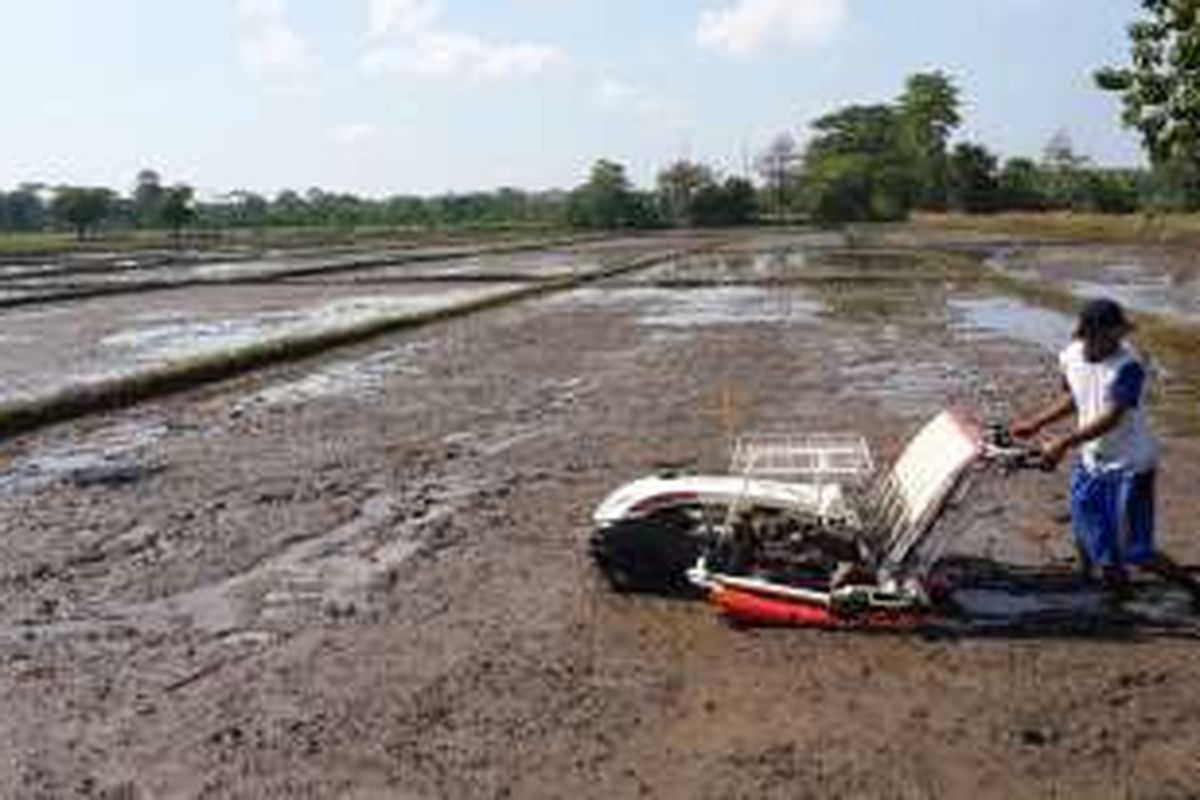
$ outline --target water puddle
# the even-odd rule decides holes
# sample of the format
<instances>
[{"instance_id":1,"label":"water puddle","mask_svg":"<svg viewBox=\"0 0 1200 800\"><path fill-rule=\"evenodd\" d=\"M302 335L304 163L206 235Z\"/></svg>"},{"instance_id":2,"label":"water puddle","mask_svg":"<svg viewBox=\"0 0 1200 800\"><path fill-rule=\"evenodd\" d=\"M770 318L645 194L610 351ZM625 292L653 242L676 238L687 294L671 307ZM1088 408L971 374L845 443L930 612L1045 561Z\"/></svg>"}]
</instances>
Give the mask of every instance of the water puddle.
<instances>
[{"instance_id":1,"label":"water puddle","mask_svg":"<svg viewBox=\"0 0 1200 800\"><path fill-rule=\"evenodd\" d=\"M1031 305L1019 299L1010 297L986 297L982 298L952 298L949 302L951 310L957 318L953 326L967 341L972 341L998 337L1031 344L1050 352L1059 352L1071 339L1075 323L1069 315Z\"/></svg>"},{"instance_id":2,"label":"water puddle","mask_svg":"<svg viewBox=\"0 0 1200 800\"><path fill-rule=\"evenodd\" d=\"M380 393L388 381L398 376L412 376L421 374L422 370L417 364L418 356L432 348L433 343L412 343L388 348L360 359L337 362L295 380L270 386L238 401L233 408L239 412L257 408L296 405L323 398L352 395L361 397Z\"/></svg>"},{"instance_id":3,"label":"water puddle","mask_svg":"<svg viewBox=\"0 0 1200 800\"><path fill-rule=\"evenodd\" d=\"M1128 280L1076 280L1069 285L1072 293L1081 298L1107 297L1117 300L1131 310L1147 313L1167 315L1191 322L1200 322L1200 283L1177 284L1170 276L1148 276L1140 274Z\"/></svg>"},{"instance_id":4,"label":"water puddle","mask_svg":"<svg viewBox=\"0 0 1200 800\"><path fill-rule=\"evenodd\" d=\"M1156 262L1153 255L1139 256L1102 249L1097 250L1077 247L1066 250L1031 251L1003 250L992 255L985 263L988 268L1028 281L1052 283L1062 287L1081 300L1097 297L1110 297L1136 311L1167 316L1190 322L1200 321L1200 279L1193 276L1191 268L1183 269L1171 262L1171 256L1162 255L1163 261Z\"/></svg>"},{"instance_id":5,"label":"water puddle","mask_svg":"<svg viewBox=\"0 0 1200 800\"><path fill-rule=\"evenodd\" d=\"M808 291L797 288L730 287L704 287L685 289L635 288L604 289L600 288L585 288L547 302L586 308L609 309L633 309L641 326L678 329L769 323L784 324L814 321L822 310L822 304Z\"/></svg>"},{"instance_id":6,"label":"water puddle","mask_svg":"<svg viewBox=\"0 0 1200 800\"><path fill-rule=\"evenodd\" d=\"M1041 591L1025 588L1006 588L1002 586L958 589L953 592L952 599L964 616L973 623L998 626L1028 624L1103 625L1133 624L1178 627L1191 627L1199 623L1188 591L1165 584L1148 584L1135 587L1130 597L1118 601L1109 593L1098 587L1084 585Z\"/></svg>"},{"instance_id":7,"label":"water puddle","mask_svg":"<svg viewBox=\"0 0 1200 800\"><path fill-rule=\"evenodd\" d=\"M152 447L168 433L167 425L159 423L128 422L108 427L88 435L81 441L52 445L14 459L0 474L0 494L33 491L61 482L70 482L82 487L99 485L114 486L136 482L165 468L165 464L153 455Z\"/></svg>"},{"instance_id":8,"label":"water puddle","mask_svg":"<svg viewBox=\"0 0 1200 800\"><path fill-rule=\"evenodd\" d=\"M399 318L451 308L457 304L503 293L513 287L502 287L449 289L422 295L398 295L344 298L313 307L260 313L252 316L207 320L188 318L183 312L145 317L139 320L137 326L105 337L99 344L121 360L142 363L181 360L209 355L266 341L321 334L376 321Z\"/></svg>"},{"instance_id":9,"label":"water puddle","mask_svg":"<svg viewBox=\"0 0 1200 800\"><path fill-rule=\"evenodd\" d=\"M730 252L750 252L755 253L767 251L810 249L829 249L846 247L848 240L847 235L840 231L824 231L814 230L799 231L761 232L747 238L740 240L724 248Z\"/></svg>"},{"instance_id":10,"label":"water puddle","mask_svg":"<svg viewBox=\"0 0 1200 800\"><path fill-rule=\"evenodd\" d=\"M10 264L0 265L0 278L21 278L55 273L62 269L57 265L50 263L23 263L21 264Z\"/></svg>"},{"instance_id":11,"label":"water puddle","mask_svg":"<svg viewBox=\"0 0 1200 800\"><path fill-rule=\"evenodd\" d=\"M741 283L782 279L807 270L812 262L809 253L804 250L787 249L763 252L722 252L685 257L656 267L641 274L638 281L678 281L702 283Z\"/></svg>"}]
</instances>

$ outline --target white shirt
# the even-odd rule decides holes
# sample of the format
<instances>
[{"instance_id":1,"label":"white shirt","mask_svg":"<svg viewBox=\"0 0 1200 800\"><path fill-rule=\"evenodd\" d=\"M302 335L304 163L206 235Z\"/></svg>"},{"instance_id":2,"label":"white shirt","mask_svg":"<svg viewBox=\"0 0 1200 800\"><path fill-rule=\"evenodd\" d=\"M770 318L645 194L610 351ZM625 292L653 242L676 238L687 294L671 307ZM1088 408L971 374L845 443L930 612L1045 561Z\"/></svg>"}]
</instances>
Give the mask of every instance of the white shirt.
<instances>
[{"instance_id":1,"label":"white shirt","mask_svg":"<svg viewBox=\"0 0 1200 800\"><path fill-rule=\"evenodd\" d=\"M1059 355L1059 363L1077 408L1079 429L1086 427L1117 405L1124 406L1127 410L1118 426L1103 436L1085 443L1082 448L1082 464L1092 473L1119 470L1140 473L1155 469L1158 447L1149 427L1145 408L1149 385L1149 375L1138 353L1124 342L1114 354L1102 362L1093 363L1086 360L1083 341L1075 340Z\"/></svg>"}]
</instances>

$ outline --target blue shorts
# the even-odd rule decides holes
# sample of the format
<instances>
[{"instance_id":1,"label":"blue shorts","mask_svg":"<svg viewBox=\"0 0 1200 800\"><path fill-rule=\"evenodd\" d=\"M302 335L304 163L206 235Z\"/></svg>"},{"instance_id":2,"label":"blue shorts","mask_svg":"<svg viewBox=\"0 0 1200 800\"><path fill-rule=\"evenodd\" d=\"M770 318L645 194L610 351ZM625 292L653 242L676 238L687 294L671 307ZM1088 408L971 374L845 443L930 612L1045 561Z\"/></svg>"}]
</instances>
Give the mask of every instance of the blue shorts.
<instances>
[{"instance_id":1,"label":"blue shorts","mask_svg":"<svg viewBox=\"0 0 1200 800\"><path fill-rule=\"evenodd\" d=\"M1082 552L1092 563L1102 567L1146 564L1155 558L1154 530L1155 516L1155 471L1132 473L1121 471L1092 473L1077 463L1072 477L1071 494L1072 521L1077 541Z\"/></svg>"}]
</instances>

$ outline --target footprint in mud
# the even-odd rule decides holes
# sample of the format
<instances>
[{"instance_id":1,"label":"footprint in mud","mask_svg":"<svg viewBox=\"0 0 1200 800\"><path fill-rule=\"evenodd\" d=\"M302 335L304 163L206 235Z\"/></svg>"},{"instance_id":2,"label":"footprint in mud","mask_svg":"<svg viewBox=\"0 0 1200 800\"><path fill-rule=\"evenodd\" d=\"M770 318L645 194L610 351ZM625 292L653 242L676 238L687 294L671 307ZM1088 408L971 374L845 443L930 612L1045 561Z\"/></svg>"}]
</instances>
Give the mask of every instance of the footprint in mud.
<instances>
[{"instance_id":1,"label":"footprint in mud","mask_svg":"<svg viewBox=\"0 0 1200 800\"><path fill-rule=\"evenodd\" d=\"M379 493L366 500L356 517L320 536L299 540L248 571L193 590L148 603L108 606L87 619L0 628L0 640L16 640L57 635L101 635L116 628L160 632L181 626L227 639L243 634L261 636L312 618L351 618L372 601L372 593L394 581L396 570L436 539L451 515L488 487L465 480L442 479L396 493Z\"/></svg>"},{"instance_id":2,"label":"footprint in mud","mask_svg":"<svg viewBox=\"0 0 1200 800\"><path fill-rule=\"evenodd\" d=\"M151 447L168 433L166 424L135 422L110 427L89 434L78 440L55 444L19 457L0 473L0 493L34 491L61 482L67 482L81 488L100 486L112 488L134 484L160 473L168 467L165 463L151 454Z\"/></svg>"}]
</instances>

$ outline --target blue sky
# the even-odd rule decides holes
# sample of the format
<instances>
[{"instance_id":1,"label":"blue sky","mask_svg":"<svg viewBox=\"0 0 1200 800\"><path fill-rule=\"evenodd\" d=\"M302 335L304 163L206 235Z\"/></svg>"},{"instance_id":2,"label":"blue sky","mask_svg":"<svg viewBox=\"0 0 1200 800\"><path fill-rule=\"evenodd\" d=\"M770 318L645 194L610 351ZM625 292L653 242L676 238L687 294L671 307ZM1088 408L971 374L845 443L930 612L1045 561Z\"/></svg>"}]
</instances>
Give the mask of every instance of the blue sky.
<instances>
[{"instance_id":1,"label":"blue sky","mask_svg":"<svg viewBox=\"0 0 1200 800\"><path fill-rule=\"evenodd\" d=\"M144 166L212 193L241 187L265 192L313 186L376 195L514 186L533 188L574 185L599 156L624 161L640 183L671 159L686 155L734 171L781 130L803 138L807 122L840 104L891 100L911 72L942 67L957 77L966 101L963 136L978 139L1007 155L1036 155L1056 129L1067 129L1078 150L1108 164L1139 162L1137 140L1119 126L1116 101L1091 87L1091 70L1125 57L1124 27L1138 13L1136 0L318 0L0 0L0 74L4 75L5 114L0 125L0 188L31 180L106 185L125 190Z\"/></svg>"}]
</instances>

